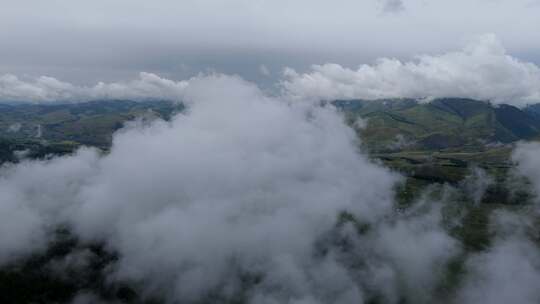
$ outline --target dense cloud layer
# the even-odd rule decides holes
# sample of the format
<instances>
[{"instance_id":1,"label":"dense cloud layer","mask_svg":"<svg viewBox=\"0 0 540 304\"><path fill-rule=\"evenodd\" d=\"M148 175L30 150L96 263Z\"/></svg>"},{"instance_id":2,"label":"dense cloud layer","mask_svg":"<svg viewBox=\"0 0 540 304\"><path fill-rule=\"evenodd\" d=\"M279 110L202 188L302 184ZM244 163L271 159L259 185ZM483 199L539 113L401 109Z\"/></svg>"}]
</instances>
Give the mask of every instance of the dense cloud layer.
<instances>
[{"instance_id":1,"label":"dense cloud layer","mask_svg":"<svg viewBox=\"0 0 540 304\"><path fill-rule=\"evenodd\" d=\"M68 227L81 241L104 243L108 250L119 254L119 260L109 269L108 280L127 282L144 296L163 297L168 301L186 303L242 299L250 303L358 303L375 299L384 303L429 303L439 300L440 284L446 279L448 263L463 255L459 242L449 235L441 210L442 205L426 196L408 210L395 210L394 191L399 176L372 162L359 152L356 136L335 109L267 96L254 85L236 77L213 75L184 81L180 96L188 105L187 111L168 122L162 121L134 123L116 133L111 151L104 155L93 149L81 149L76 154L44 161L28 161L2 167L0 178L0 265L5 265L44 249L58 226ZM475 303L479 301L536 303L539 295L533 283L540 279L538 248L528 238L530 214L502 214L494 214L493 227L497 236L489 250L468 256L465 265L467 273L454 298L447 298L448 302ZM521 174L528 176L535 187L540 190L540 179L536 173L539 145L521 145L514 156ZM79 252L60 263L84 264L85 252ZM76 304L98 301L94 295L85 293L76 296ZM346 211L356 220L343 222L342 211ZM475 172L472 178L487 179L484 173ZM476 200L477 186L469 194ZM508 280L508 272L517 274Z\"/></svg>"},{"instance_id":2,"label":"dense cloud layer","mask_svg":"<svg viewBox=\"0 0 540 304\"><path fill-rule=\"evenodd\" d=\"M0 74L28 75L32 77L48 75L78 83L88 83L126 78L138 71L149 71L177 79L190 77L202 70L215 69L220 72L238 74L253 80L260 80L258 68L262 63L277 71L288 65L301 71L314 63L336 63L349 67L374 60L378 57L395 57L405 60L416 54L438 52L457 47L461 40L490 31L499 36L516 56L539 63L540 41L536 32L540 7L537 0L363 0L314 1L310 0L227 0L160 0L159 5L143 0L46 1L38 0L3 0L0 12Z\"/></svg>"},{"instance_id":3,"label":"dense cloud layer","mask_svg":"<svg viewBox=\"0 0 540 304\"><path fill-rule=\"evenodd\" d=\"M355 71L336 64L315 65L309 73L298 73L290 69L286 71L286 80L282 83L287 92L299 98L320 99L326 100L359 98L370 99L404 97L412 98L457 97L472 98L522 106L531 103L540 102L540 68L534 64L522 61L507 54L503 46L494 35L484 35L459 51L436 55L420 55L415 61L405 62L396 59L382 58L374 65L362 65Z\"/></svg>"},{"instance_id":4,"label":"dense cloud layer","mask_svg":"<svg viewBox=\"0 0 540 304\"><path fill-rule=\"evenodd\" d=\"M439 55L419 55L416 61L403 62L396 59L382 58L374 65L362 65L355 71L336 64L314 65L309 73L299 73L289 68L285 70L284 77L280 82L279 87L285 98L324 100L355 98L371 99L408 97L413 98L460 97L489 100L495 103L506 103L519 106L540 102L540 68L532 63L521 61L507 54L504 48L494 35L485 35L467 45L463 50ZM131 81L106 83L101 82L93 86L79 86L50 77L40 77L36 79L21 79L13 75L0 75L0 102L31 102L38 103L86 101L96 99L162 99L181 100L189 81L174 81L149 73L140 73L139 78ZM259 67L261 75L270 75L270 71L264 64Z\"/></svg>"},{"instance_id":5,"label":"dense cloud layer","mask_svg":"<svg viewBox=\"0 0 540 304\"><path fill-rule=\"evenodd\" d=\"M109 249L121 255L109 279L133 282L146 294L190 302L206 299L211 295L225 299L243 296L251 303L358 303L367 297L380 296L392 303L402 298L430 301L446 260L459 252L457 244L440 226L439 209L415 216L413 220L395 218L393 207L393 188L399 177L359 154L355 135L335 109L285 101L265 96L257 87L238 78L216 75L190 80L181 97L190 105L188 113L178 115L170 122L157 121L149 125L133 125L115 135L112 151L103 157L93 149L82 149L74 155L46 161L29 161L3 169L0 181L0 263L4 264L44 248L53 228L65 224L83 241L105 242ZM338 215L344 211L350 212L361 224L372 226L362 237L352 223L336 226ZM348 243L355 250L341 251L339 242Z\"/></svg>"}]
</instances>

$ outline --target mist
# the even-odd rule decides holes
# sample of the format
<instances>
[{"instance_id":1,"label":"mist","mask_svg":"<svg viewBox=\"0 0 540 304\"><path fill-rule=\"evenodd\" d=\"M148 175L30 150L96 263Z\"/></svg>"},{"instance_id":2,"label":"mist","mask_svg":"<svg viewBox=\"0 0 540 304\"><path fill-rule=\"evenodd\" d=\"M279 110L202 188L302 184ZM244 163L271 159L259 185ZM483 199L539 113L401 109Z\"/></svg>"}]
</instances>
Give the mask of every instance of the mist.
<instances>
[{"instance_id":1,"label":"mist","mask_svg":"<svg viewBox=\"0 0 540 304\"><path fill-rule=\"evenodd\" d=\"M133 121L115 133L110 151L105 152L92 148L81 148L72 155L3 165L0 178L0 266L13 265L47 249L59 227L69 230L82 244L99 244L117 257L104 274L108 284L123 283L133 287L142 299L179 303L243 301L247 303L362 303L376 300L382 303L415 302L477 303L480 299L490 299L495 303L515 302L536 303L539 295L533 283L540 277L538 255L527 231L535 231L531 222L538 213L493 213L490 228L496 236L487 250L466 254L452 230L461 217L449 218L447 209L457 204L450 186L444 186L442 197L432 196L430 190L407 209L399 208L395 190L404 181L401 175L386 168L366 155L356 134L336 108L285 95L268 95L256 85L236 76L208 74L177 82L165 82L146 74L155 86L141 86L149 94L165 85L176 88L172 94L188 107L169 121ZM539 150L537 144L522 144L517 147L513 159L518 164L515 174L528 178L536 191L540 189L540 180L536 171ZM493 178L480 169L473 169L462 186L469 194L472 207L478 205ZM63 269L85 269L93 257L82 249L49 266L61 275ZM464 276L459 285L448 291L440 291L448 279L451 263L463 260ZM80 293L73 299L74 303L109 302L91 293ZM122 92L122 85L109 86ZM509 280L507 273L519 273ZM536 209L537 199L528 208Z\"/></svg>"},{"instance_id":2,"label":"mist","mask_svg":"<svg viewBox=\"0 0 540 304\"><path fill-rule=\"evenodd\" d=\"M431 55L423 54L417 55L415 61L402 61L392 58L379 57L374 65L362 64L355 70L333 63L314 65L305 74L288 67L276 73L277 79L273 85L264 85L266 94L290 99L317 102L321 100L357 99L411 98L427 101L437 98L450 97L472 98L497 104L508 104L521 107L540 102L540 69L535 63L523 61L509 54L497 36L493 34L484 34L473 39L460 50ZM181 101L189 80L175 80L147 72L142 72L134 79L110 82L100 81L93 85L78 85L48 76L33 77L21 77L11 74L0 75L0 103L39 103L44 104L81 102L104 99L161 100ZM264 64L256 68L263 79L271 76L270 69ZM196 79L203 74L191 78Z\"/></svg>"},{"instance_id":3,"label":"mist","mask_svg":"<svg viewBox=\"0 0 540 304\"><path fill-rule=\"evenodd\" d=\"M540 202L537 195L540 188L540 180L537 169L540 164L540 146L536 143L520 143L513 152L512 158L517 164L514 175L527 178L535 193L530 203L522 202L525 206L516 210L503 210L495 212L491 215L490 227L491 233L494 237L492 246L484 252L470 256L467 261L467 267L469 274L459 292L458 299L459 303L476 303L480 302L499 303L517 302L522 303L537 303L540 299L540 293L536 284L540 279L540 257L538 245L535 238L538 234L537 222L540 217L538 206Z\"/></svg>"},{"instance_id":4,"label":"mist","mask_svg":"<svg viewBox=\"0 0 540 304\"><path fill-rule=\"evenodd\" d=\"M32 160L3 167L0 181L1 195L0 264L8 265L45 249L56 226L68 227L83 242L100 242L120 257L108 275L110 281L130 282L146 297L160 297L169 302L229 301L240 298L252 303L356 303L378 296L394 304L404 298L425 302L432 301L438 276L443 275L445 262L460 251L458 243L443 230L439 208L429 208L415 215L401 215L395 212L394 189L401 177L360 154L358 138L335 109L268 96L253 84L236 77L215 74L187 80L182 96L189 108L169 121L132 124L116 133L111 150L105 154L90 148L82 148L73 155L40 161ZM354 220L340 221L340 216L345 212ZM341 248L339 242L351 244L348 250ZM359 226L370 227L360 234Z\"/></svg>"},{"instance_id":5,"label":"mist","mask_svg":"<svg viewBox=\"0 0 540 304\"><path fill-rule=\"evenodd\" d=\"M92 304L142 303L147 304L413 304L540 303L540 41L538 37L540 0L344 0L330 1L296 0L159 0L111 0L78 1L0 0L0 302Z\"/></svg>"}]
</instances>

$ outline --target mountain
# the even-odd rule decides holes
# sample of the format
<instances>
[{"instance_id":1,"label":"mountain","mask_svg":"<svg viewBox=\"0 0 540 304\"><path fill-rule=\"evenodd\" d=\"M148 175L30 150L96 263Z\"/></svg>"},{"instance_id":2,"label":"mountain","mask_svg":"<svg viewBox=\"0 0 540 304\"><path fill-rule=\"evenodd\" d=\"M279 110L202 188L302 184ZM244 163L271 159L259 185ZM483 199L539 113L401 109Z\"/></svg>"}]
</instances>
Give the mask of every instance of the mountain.
<instances>
[{"instance_id":1,"label":"mountain","mask_svg":"<svg viewBox=\"0 0 540 304\"><path fill-rule=\"evenodd\" d=\"M534 105L530 105L524 109L528 114L533 116L539 119L540 119L540 104L532 104Z\"/></svg>"},{"instance_id":2,"label":"mountain","mask_svg":"<svg viewBox=\"0 0 540 304\"><path fill-rule=\"evenodd\" d=\"M469 99L445 98L426 102L410 99L363 100L339 100L332 103L343 112L348 122L353 126L372 155L390 166L418 179L433 181L459 182L467 172L469 166L473 165L504 170L509 167L510 148L507 144L520 140L540 139L540 104L521 109L507 105L494 106L486 102ZM139 102L127 100L95 101L85 103L44 105L20 104L12 105L0 104L0 163L18 161L21 157L32 158L43 158L49 155L59 155L70 153L81 145L95 146L105 150L109 148L113 133L128 121L135 119L152 120L156 118L169 119L174 113L184 110L182 105L164 101ZM360 119L363 123L355 123Z\"/></svg>"},{"instance_id":3,"label":"mountain","mask_svg":"<svg viewBox=\"0 0 540 304\"><path fill-rule=\"evenodd\" d=\"M489 103L477 100L458 98L442 98L427 102L411 99L360 100L337 100L332 103L344 112L349 122L354 125L362 139L373 152L388 152L406 150L437 150L453 148L464 150L477 150L488 145L501 145L540 137L540 104L521 109L508 105L495 106ZM127 100L109 100L70 104L53 104L47 105L25 104L0 104L0 138L4 146L24 142L56 144L88 145L107 148L110 144L114 131L122 127L125 122L136 118L153 119L159 117L167 119L174 113L183 110L183 105L164 101L149 101L139 102ZM355 123L359 118L368 122L364 128Z\"/></svg>"},{"instance_id":4,"label":"mountain","mask_svg":"<svg viewBox=\"0 0 540 304\"><path fill-rule=\"evenodd\" d=\"M21 157L30 158L44 158L50 155L61 155L73 152L81 145L85 145L108 149L111 143L113 133L128 121L138 118L144 120L152 120L156 118L168 119L175 113L183 110L183 105L165 101L104 100L70 104L49 104L45 105L31 104L0 104L0 164L7 162L17 162Z\"/></svg>"},{"instance_id":5,"label":"mountain","mask_svg":"<svg viewBox=\"0 0 540 304\"><path fill-rule=\"evenodd\" d=\"M105 148L109 146L111 141L113 132L122 127L125 122L140 117L150 119L158 117L168 119L174 112L182 110L182 106L165 101L150 101L140 102L125 100L106 100L72 104L58 104L46 105L26 104L0 104L0 139L15 141L33 141L55 143L68 141L74 144L83 144Z\"/></svg>"},{"instance_id":6,"label":"mountain","mask_svg":"<svg viewBox=\"0 0 540 304\"><path fill-rule=\"evenodd\" d=\"M456 98L441 98L427 102L411 99L357 100L339 100L332 102L335 106L344 112L349 122L354 123L360 118L368 122L365 126L354 124L363 140L371 150L382 152L387 151L410 150L435 150L457 148L464 150L476 150L481 149L487 145L501 145L510 143L520 140L526 140L540 137L540 105L531 106L525 109L520 109L510 105L499 105L495 106L487 102L470 99Z\"/></svg>"}]
</instances>

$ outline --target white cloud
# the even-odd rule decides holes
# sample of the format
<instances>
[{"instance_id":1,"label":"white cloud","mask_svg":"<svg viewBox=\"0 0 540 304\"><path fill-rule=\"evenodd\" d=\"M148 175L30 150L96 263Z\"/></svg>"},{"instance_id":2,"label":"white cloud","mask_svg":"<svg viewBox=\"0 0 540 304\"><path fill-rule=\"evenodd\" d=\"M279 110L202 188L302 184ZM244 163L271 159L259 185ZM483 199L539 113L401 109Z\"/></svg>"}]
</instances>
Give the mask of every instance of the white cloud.
<instances>
[{"instance_id":1,"label":"white cloud","mask_svg":"<svg viewBox=\"0 0 540 304\"><path fill-rule=\"evenodd\" d=\"M459 303L491 303L495 304L514 303L532 304L540 302L540 292L537 287L537 282L540 281L540 258L537 247L529 241L523 240L511 239L497 244L487 253L478 255L469 261L469 267L472 272L472 277L468 279L467 284L461 292L461 297Z\"/></svg>"},{"instance_id":2,"label":"white cloud","mask_svg":"<svg viewBox=\"0 0 540 304\"><path fill-rule=\"evenodd\" d=\"M518 51L520 56L532 57L538 63L540 43L533 29L538 28L539 5L531 6L531 0L455 0L451 1L437 0L341 0L337 1L290 0L230 0L226 2L219 0L161 0L158 6L142 0L96 0L87 2L26 0L22 1L4 1L0 13L0 73L40 75L52 75L58 78L90 82L100 79L112 79L150 69L157 73L186 78L180 70L183 63L197 71L212 67L224 72L254 76L261 61L276 69L275 63L302 68L307 64L321 62L336 62L344 65L359 64L359 59L371 61L378 56L408 58L415 53L439 51L453 47L459 39L480 34L488 30L500 36L511 50ZM399 10L403 1L407 9L398 14L381 14L381 9ZM510 24L503 20L516 20L517 15L519 20Z\"/></svg>"},{"instance_id":3,"label":"white cloud","mask_svg":"<svg viewBox=\"0 0 540 304\"><path fill-rule=\"evenodd\" d=\"M182 93L182 99L188 101L188 111L173 118L170 122L156 121L148 125L133 125L115 134L111 152L103 156L94 150L82 149L77 154L46 161L24 161L3 170L0 182L0 263L9 263L13 259L45 248L50 229L65 223L80 240L105 242L108 249L119 253L120 257L109 280L129 280L143 292L189 302L201 300L211 292L227 299L242 289L250 303L358 303L374 289L387 298L413 298L420 288L424 300L429 297L438 274L430 271L435 260L443 263L455 252L455 241L444 233L434 212L410 222L405 218L394 223L394 186L399 177L359 154L354 131L345 125L343 117L333 108L315 106L309 103L293 103L264 95L259 88L236 77L212 75L189 80ZM345 209L373 229L361 238L350 224L336 229L337 215ZM343 253L335 243L334 232L355 244L355 250ZM258 276L261 282L249 287L240 277ZM368 265L360 269L351 268L351 262L365 260ZM413 278L423 285L406 284ZM402 251L400 241L406 240L406 250ZM407 286L406 293L399 286Z\"/></svg>"},{"instance_id":4,"label":"white cloud","mask_svg":"<svg viewBox=\"0 0 540 304\"><path fill-rule=\"evenodd\" d=\"M20 79L16 76L12 75L6 75L0 76L0 100L7 102L23 102L40 103L63 102L74 102L101 99L162 99L177 100L186 85L183 81L177 82L163 78L151 73L141 72L138 79L125 82L118 82L106 83L100 82L93 86L88 87L84 86L77 86L70 83L61 81L51 77L43 76L33 80L27 81Z\"/></svg>"},{"instance_id":5,"label":"white cloud","mask_svg":"<svg viewBox=\"0 0 540 304\"><path fill-rule=\"evenodd\" d=\"M458 242L448 235L441 223L440 209L435 206L428 212L414 214L434 202L425 201L410 213L396 214L393 209L395 175L359 154L355 135L335 110L310 103L291 103L284 99L267 96L256 86L238 77L212 75L175 83L154 77L159 86L167 85L178 98L187 101L188 111L173 118L171 122L157 121L150 124L133 124L117 133L110 153L103 155L92 149L81 149L77 154L45 161L27 161L2 168L0 179L0 264L5 264L45 248L53 230L58 224L67 224L78 238L103 242L120 257L109 280L127 280L146 293L189 301L202 299L211 292L227 298L242 289L251 303L297 302L316 303L357 303L376 294L389 304L403 299L414 302L432 302L434 293L446 271L444 264L460 253ZM491 249L470 258L466 265L469 272L458 294L461 301L472 303L487 299L493 302L535 302L539 295L532 283L539 280L539 259L534 246L516 224L525 222L518 215L517 220L499 220L497 224L502 230ZM519 145L514 155L521 173L529 177L534 187L540 191L538 144ZM372 227L365 235L358 235L352 225L335 228L336 215L345 209ZM260 283L247 287L238 278L242 275L260 276ZM351 250L343 251L335 243L352 245ZM156 88L141 80L140 88ZM91 301L86 294L76 300ZM507 273L517 273L508 282ZM322 245L325 254L318 253Z\"/></svg>"},{"instance_id":6,"label":"white cloud","mask_svg":"<svg viewBox=\"0 0 540 304\"><path fill-rule=\"evenodd\" d=\"M73 202L73 197L81 185L93 171L94 166L98 156L94 151L82 149L73 157L56 159L45 162L24 162L16 166L1 166L0 188L0 265L37 250L44 249L48 242L51 230L55 228L62 212L62 207L67 206Z\"/></svg>"},{"instance_id":7,"label":"white cloud","mask_svg":"<svg viewBox=\"0 0 540 304\"><path fill-rule=\"evenodd\" d=\"M458 294L458 303L518 303L534 304L540 302L540 291L537 286L540 279L540 260L539 247L535 239L538 232L537 225L539 200L533 202L533 208L523 208L514 212L506 211L497 211L492 214L490 224L493 245L484 252L473 255L466 262L468 276L466 276L464 283ZM540 144L536 143L518 144L512 156L513 160L517 162L517 173L527 177L536 191L540 191L540 176L538 172L540 165Z\"/></svg>"},{"instance_id":8,"label":"white cloud","mask_svg":"<svg viewBox=\"0 0 540 304\"><path fill-rule=\"evenodd\" d=\"M430 303L434 301L433 292L445 271L446 263L460 252L460 248L456 240L449 236L447 232L441 226L440 208L434 202L428 201L423 204L433 204L432 209L428 213L411 217L406 217L392 224L381 227L374 242L377 253L388 260L395 268L394 272L397 277L398 289L388 294L399 294L399 289L404 290L413 303ZM392 289L392 285L380 288ZM391 303L395 301L387 301Z\"/></svg>"},{"instance_id":9,"label":"white cloud","mask_svg":"<svg viewBox=\"0 0 540 304\"><path fill-rule=\"evenodd\" d=\"M103 156L93 149L81 149L77 154L45 161L28 161L2 168L0 179L0 265L45 248L53 230L58 224L68 224L79 239L104 241L110 250L119 252L120 258L110 279L119 279L142 284L144 292L160 294L172 299L198 300L213 291L226 298L240 289L239 275L261 275L261 283L248 288L248 297L252 303L282 302L288 299L313 303L352 303L378 293L389 303L404 297L414 302L430 302L447 260L459 254L459 245L442 229L439 208L420 215L396 216L393 210L393 187L397 177L359 155L355 135L335 110L306 103L290 103L283 99L267 96L256 86L237 77L212 75L177 83L153 77L158 86L168 86L173 94L188 103L188 111L173 118L171 122L158 121L142 125L133 124L117 133L110 153ZM479 298L497 301L535 302L539 295L529 282L537 282L539 259L525 235L506 221L504 232L489 251L472 257L467 263L470 273L458 295L466 303L477 302ZM330 242L350 239L354 249L346 253L327 244L328 253L320 257L316 253L318 244L335 228L336 214L345 209L373 228L365 235L360 237L348 225L329 237ZM538 144L520 144L512 158L519 163L518 168L540 192ZM125 85L104 85L109 92L125 92ZM359 260L365 262L365 267L357 269L350 266ZM156 88L141 79L138 88ZM508 281L509 271L519 274Z\"/></svg>"},{"instance_id":10,"label":"white cloud","mask_svg":"<svg viewBox=\"0 0 540 304\"><path fill-rule=\"evenodd\" d=\"M540 68L532 63L521 61L507 54L499 40L493 35L484 35L470 43L460 51L446 53L439 55L420 55L415 61L403 62L396 59L380 58L375 65L362 65L356 70L349 69L336 64L313 65L311 72L299 73L289 67L284 70L284 77L279 83L284 98L323 100L362 98L367 99L402 97L418 98L422 100L430 100L437 97L464 97L522 106L532 103L540 102ZM181 100L189 81L177 81L163 78L151 73L142 72L136 80L106 83L100 82L93 86L79 86L50 77L43 76L33 80L24 80L12 75L0 75L0 102L31 102L38 103L87 101L97 99L160 99ZM264 65L260 65L259 72L263 75L270 75L270 70Z\"/></svg>"},{"instance_id":11,"label":"white cloud","mask_svg":"<svg viewBox=\"0 0 540 304\"><path fill-rule=\"evenodd\" d=\"M537 169L540 168L540 143L536 142L531 142L529 143L522 143L517 146L512 155L512 159L518 164L517 169L520 174L525 176L529 179L537 194L540 194L540 170Z\"/></svg>"},{"instance_id":12,"label":"white cloud","mask_svg":"<svg viewBox=\"0 0 540 304\"><path fill-rule=\"evenodd\" d=\"M540 101L540 68L534 64L522 61L507 54L499 40L493 34L483 36L472 42L459 51L445 53L440 55L419 55L415 61L403 62L397 59L381 58L373 65L362 65L356 70L349 69L336 64L313 65L311 72L299 73L291 69L286 69L284 73L286 78L283 85L287 93L299 98L318 99L360 98L369 99L401 97L419 98L432 97L460 97L490 100L496 103L507 103L520 106Z\"/></svg>"},{"instance_id":13,"label":"white cloud","mask_svg":"<svg viewBox=\"0 0 540 304\"><path fill-rule=\"evenodd\" d=\"M457 303L492 303L496 304L511 303L518 303L531 304L540 302L540 291L537 287L537 283L540 279L540 258L538 245L527 238L526 225L529 219L530 214L520 214L499 211L494 213L491 220L493 228L492 234L495 235L492 246L484 252L473 255L466 262L467 271L469 275L465 277L464 286L459 290Z\"/></svg>"}]
</instances>

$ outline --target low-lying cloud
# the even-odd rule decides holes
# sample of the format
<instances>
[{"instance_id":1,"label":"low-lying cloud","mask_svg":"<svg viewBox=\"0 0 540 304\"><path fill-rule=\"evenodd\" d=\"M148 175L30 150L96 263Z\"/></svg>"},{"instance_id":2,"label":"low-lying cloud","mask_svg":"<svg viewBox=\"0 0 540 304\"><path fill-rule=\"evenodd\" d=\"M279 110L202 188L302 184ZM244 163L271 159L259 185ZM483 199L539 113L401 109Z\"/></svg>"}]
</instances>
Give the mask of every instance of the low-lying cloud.
<instances>
[{"instance_id":1,"label":"low-lying cloud","mask_svg":"<svg viewBox=\"0 0 540 304\"><path fill-rule=\"evenodd\" d=\"M535 64L523 61L509 55L496 36L489 34L480 37L467 45L461 50L435 55L419 55L412 61L402 61L390 58L380 58L374 65L364 64L355 70L331 63L312 66L311 70L303 74L289 68L285 69L283 78L279 82L278 87L283 98L322 100L346 99L415 98L427 100L438 97L461 97L492 101L494 103L506 103L519 106L540 102L540 68ZM0 75L0 102L24 102L39 103L87 101L97 99L158 99L181 100L189 81L177 81L163 78L151 73L142 72L137 79L129 81L106 83L101 82L93 86L79 86L50 77L45 76L34 79L21 79L14 75ZM262 64L259 71L263 75L269 75L270 71Z\"/></svg>"},{"instance_id":2,"label":"low-lying cloud","mask_svg":"<svg viewBox=\"0 0 540 304\"><path fill-rule=\"evenodd\" d=\"M540 252L537 239L538 231L537 225L540 214L538 207L539 202L538 198L533 198L529 205L524 202L521 208L513 212L503 210L492 213L491 222L491 233L494 237L492 246L484 252L470 256L466 263L468 274L460 290L458 296L458 303L507 303L511 302L532 304L540 302L540 292L536 283L540 280ZM536 143L524 143L517 146L512 156L513 160L517 163L516 173L527 178L537 193L540 189L540 176L537 171L540 166L540 145Z\"/></svg>"},{"instance_id":3,"label":"low-lying cloud","mask_svg":"<svg viewBox=\"0 0 540 304\"><path fill-rule=\"evenodd\" d=\"M420 55L413 61L402 61L390 58L381 58L374 65L362 64L356 71L336 64L313 65L311 72L299 73L291 69L285 71L286 80L281 83L288 94L305 99L329 100L358 98L363 99L398 98L402 97L413 98L455 97L472 98L491 101L495 103L505 103L521 106L531 103L540 102L540 68L535 64L523 61L509 55L496 36L489 34L481 37L465 46L462 50L436 55Z\"/></svg>"},{"instance_id":4,"label":"low-lying cloud","mask_svg":"<svg viewBox=\"0 0 540 304\"><path fill-rule=\"evenodd\" d=\"M526 214L515 214L507 212L495 212L492 217L492 233L496 236L491 247L484 252L471 256L467 261L466 265L469 273L458 295L458 303L488 303L501 304L510 302L531 304L540 302L540 290L538 290L536 282L540 281L540 252L538 246L526 234L526 224L531 216Z\"/></svg>"},{"instance_id":5,"label":"low-lying cloud","mask_svg":"<svg viewBox=\"0 0 540 304\"><path fill-rule=\"evenodd\" d=\"M109 269L107 281L129 282L141 297L162 298L168 303L187 303L241 301L249 303L358 303L375 300L384 303L431 303L440 300L439 288L448 274L448 263L463 255L460 242L448 233L442 212L443 205L426 195L411 209L396 211L395 188L401 177L362 155L356 134L333 107L269 96L256 86L237 77L214 74L168 85L182 87L174 92L187 104L187 110L166 121L130 124L115 134L111 150L105 154L95 149L82 148L73 155L39 161L29 160L3 166L0 172L0 265L7 265L46 249L56 227L66 227L82 242L104 244L107 251L118 253L118 259ZM504 230L488 250L466 257L467 276L456 292L456 300L471 304L486 299L533 303L539 295L530 283L538 278L538 255L530 252L536 247L521 229L513 228L518 220L498 215L495 228ZM531 144L520 146L514 157L522 173L540 190L540 178L535 171L539 146ZM57 270L63 267L83 267L86 254L79 252L68 259L54 264ZM73 299L78 303L97 301L99 297L84 292ZM513 270L519 273L510 283L505 276Z\"/></svg>"},{"instance_id":6,"label":"low-lying cloud","mask_svg":"<svg viewBox=\"0 0 540 304\"><path fill-rule=\"evenodd\" d=\"M164 99L176 101L180 95L186 83L182 81L178 82L163 78L151 73L143 72L139 74L139 78L131 81L106 83L100 82L93 86L80 86L74 85L68 82L64 82L52 77L43 76L33 80L23 80L14 75L9 74L0 76L0 100L4 102L50 103L58 103L75 102L105 99L132 99L136 100L147 99Z\"/></svg>"},{"instance_id":7,"label":"low-lying cloud","mask_svg":"<svg viewBox=\"0 0 540 304\"><path fill-rule=\"evenodd\" d=\"M394 187L400 179L398 175L372 162L359 152L356 136L335 109L306 103L293 103L265 95L259 88L236 77L213 75L190 79L181 95L190 107L169 122L159 121L143 125L133 124L115 134L111 151L104 155L94 149L84 148L73 155L42 161L28 161L3 167L0 179L0 264L8 264L45 248L56 226L68 227L81 241L104 243L107 249L120 255L107 279L131 282L143 296L163 297L168 302L197 303L204 300L228 301L240 298L250 303L360 303L367 299L380 298L389 303L396 303L403 299L425 302L431 301L447 261L460 251L459 244L442 229L439 208L414 216L397 214L394 209ZM345 211L356 220L339 223L337 218ZM80 294L76 301L90 301L91 295Z\"/></svg>"},{"instance_id":8,"label":"low-lying cloud","mask_svg":"<svg viewBox=\"0 0 540 304\"><path fill-rule=\"evenodd\" d=\"M540 194L540 170L537 169L540 168L540 143L536 142L529 143L523 143L519 144L513 154L513 159L518 165L518 172L522 175L528 177L537 194Z\"/></svg>"}]
</instances>

